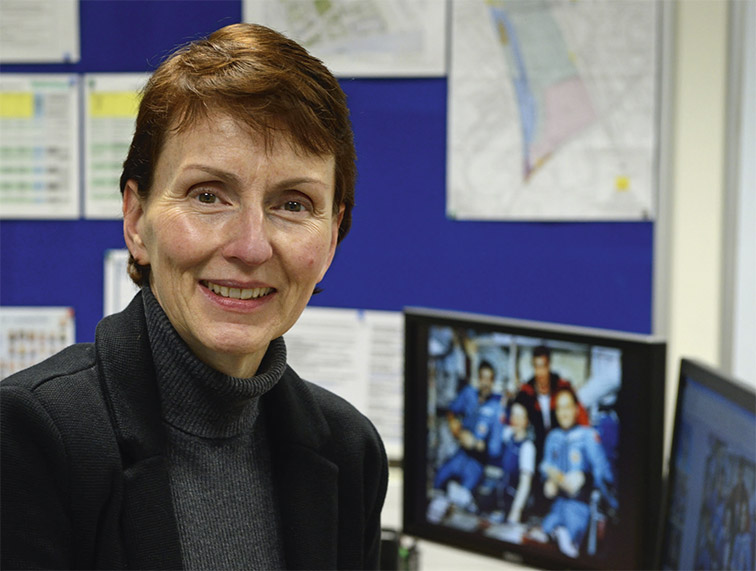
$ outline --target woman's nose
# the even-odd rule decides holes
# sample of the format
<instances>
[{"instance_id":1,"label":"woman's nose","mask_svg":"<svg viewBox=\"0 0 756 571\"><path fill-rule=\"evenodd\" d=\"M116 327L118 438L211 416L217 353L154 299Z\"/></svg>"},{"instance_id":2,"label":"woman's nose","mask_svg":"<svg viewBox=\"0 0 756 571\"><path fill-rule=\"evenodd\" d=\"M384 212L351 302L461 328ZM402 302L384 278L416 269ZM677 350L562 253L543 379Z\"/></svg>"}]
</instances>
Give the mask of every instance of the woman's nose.
<instances>
[{"instance_id":1,"label":"woman's nose","mask_svg":"<svg viewBox=\"0 0 756 571\"><path fill-rule=\"evenodd\" d=\"M259 265L270 259L273 251L264 214L262 208L242 208L234 216L225 229L223 253L226 258L238 260L247 265Z\"/></svg>"}]
</instances>

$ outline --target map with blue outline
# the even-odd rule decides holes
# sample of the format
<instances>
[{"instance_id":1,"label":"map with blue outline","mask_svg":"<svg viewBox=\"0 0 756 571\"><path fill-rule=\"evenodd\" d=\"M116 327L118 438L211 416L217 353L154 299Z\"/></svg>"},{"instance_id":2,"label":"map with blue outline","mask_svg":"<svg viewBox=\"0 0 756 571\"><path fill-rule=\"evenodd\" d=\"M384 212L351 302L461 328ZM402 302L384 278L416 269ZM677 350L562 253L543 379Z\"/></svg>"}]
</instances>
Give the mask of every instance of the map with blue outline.
<instances>
[{"instance_id":1,"label":"map with blue outline","mask_svg":"<svg viewBox=\"0 0 756 571\"><path fill-rule=\"evenodd\" d=\"M447 215L457 219L506 219L634 220L654 218L657 114L656 104L659 69L657 49L658 3L623 0L456 0L452 1L452 46L449 79L449 128L447 172Z\"/></svg>"}]
</instances>

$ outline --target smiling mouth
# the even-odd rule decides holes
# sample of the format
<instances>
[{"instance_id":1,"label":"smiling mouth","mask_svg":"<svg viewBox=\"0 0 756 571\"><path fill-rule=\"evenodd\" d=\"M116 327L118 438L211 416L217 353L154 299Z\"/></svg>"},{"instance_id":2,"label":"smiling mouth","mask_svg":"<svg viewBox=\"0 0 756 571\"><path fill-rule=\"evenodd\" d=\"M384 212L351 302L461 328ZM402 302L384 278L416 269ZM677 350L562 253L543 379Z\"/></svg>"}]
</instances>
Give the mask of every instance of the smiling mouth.
<instances>
[{"instance_id":1,"label":"smiling mouth","mask_svg":"<svg viewBox=\"0 0 756 571\"><path fill-rule=\"evenodd\" d=\"M201 281L201 284L208 288L212 292L222 297L227 298L244 300L255 299L265 296L275 291L275 289L270 287L250 288L238 288L223 286L207 281Z\"/></svg>"}]
</instances>

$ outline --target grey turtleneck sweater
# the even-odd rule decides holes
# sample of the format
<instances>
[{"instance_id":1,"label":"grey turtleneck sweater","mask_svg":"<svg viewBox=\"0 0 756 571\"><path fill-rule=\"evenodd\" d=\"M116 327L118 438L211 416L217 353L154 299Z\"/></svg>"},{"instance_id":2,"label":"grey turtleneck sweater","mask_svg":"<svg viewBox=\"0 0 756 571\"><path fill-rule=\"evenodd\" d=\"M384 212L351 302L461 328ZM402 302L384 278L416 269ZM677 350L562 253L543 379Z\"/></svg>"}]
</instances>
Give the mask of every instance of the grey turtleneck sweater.
<instances>
[{"instance_id":1,"label":"grey turtleneck sweater","mask_svg":"<svg viewBox=\"0 0 756 571\"><path fill-rule=\"evenodd\" d=\"M178 335L149 288L142 288L149 337L157 374L163 419L167 437L167 454L172 498L178 524L184 569L284 569L285 565L264 410L260 406L260 397L278 382L286 369L286 349L282 338L272 341L255 377L243 379L226 376L201 362Z\"/></svg>"}]
</instances>

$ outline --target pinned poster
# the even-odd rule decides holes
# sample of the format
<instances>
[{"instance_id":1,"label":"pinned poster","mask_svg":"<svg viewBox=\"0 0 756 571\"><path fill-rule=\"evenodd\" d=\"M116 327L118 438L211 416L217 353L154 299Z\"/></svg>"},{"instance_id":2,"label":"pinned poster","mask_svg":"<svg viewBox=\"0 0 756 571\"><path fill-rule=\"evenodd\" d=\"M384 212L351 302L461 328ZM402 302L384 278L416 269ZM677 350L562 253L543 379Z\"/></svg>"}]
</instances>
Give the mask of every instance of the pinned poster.
<instances>
[{"instance_id":1,"label":"pinned poster","mask_svg":"<svg viewBox=\"0 0 756 571\"><path fill-rule=\"evenodd\" d=\"M140 288L132 281L128 274L128 267L129 251L125 249L110 249L105 252L104 261L104 300L103 317L122 311L131 301Z\"/></svg>"},{"instance_id":2,"label":"pinned poster","mask_svg":"<svg viewBox=\"0 0 756 571\"><path fill-rule=\"evenodd\" d=\"M73 63L80 61L79 20L79 0L1 0L0 5L0 63Z\"/></svg>"},{"instance_id":3,"label":"pinned poster","mask_svg":"<svg viewBox=\"0 0 756 571\"><path fill-rule=\"evenodd\" d=\"M0 218L57 219L77 218L79 214L79 132L78 123L79 113L78 98L79 78L75 75L43 74L0 74Z\"/></svg>"},{"instance_id":4,"label":"pinned poster","mask_svg":"<svg viewBox=\"0 0 756 571\"><path fill-rule=\"evenodd\" d=\"M150 74L87 74L84 80L85 137L84 160L85 198L84 205L85 217L95 219L120 219L122 215L119 183L123 165L133 136L141 90Z\"/></svg>"},{"instance_id":5,"label":"pinned poster","mask_svg":"<svg viewBox=\"0 0 756 571\"><path fill-rule=\"evenodd\" d=\"M68 307L0 307L0 379L33 365L56 353L75 342L75 322L73 309Z\"/></svg>"},{"instance_id":6,"label":"pinned poster","mask_svg":"<svg viewBox=\"0 0 756 571\"><path fill-rule=\"evenodd\" d=\"M447 8L446 0L331 0L327 2L308 0L244 0L243 5L243 21L266 25L291 37L324 62L336 77L422 77L443 76L446 72L446 30Z\"/></svg>"},{"instance_id":7,"label":"pinned poster","mask_svg":"<svg viewBox=\"0 0 756 571\"><path fill-rule=\"evenodd\" d=\"M659 29L662 11L660 2L609 2L598 0L489 0L485 2L454 0L452 4L448 112L447 175L447 216L457 220L550 220L595 221L653 220L655 216L658 114L657 107L661 68Z\"/></svg>"}]
</instances>

